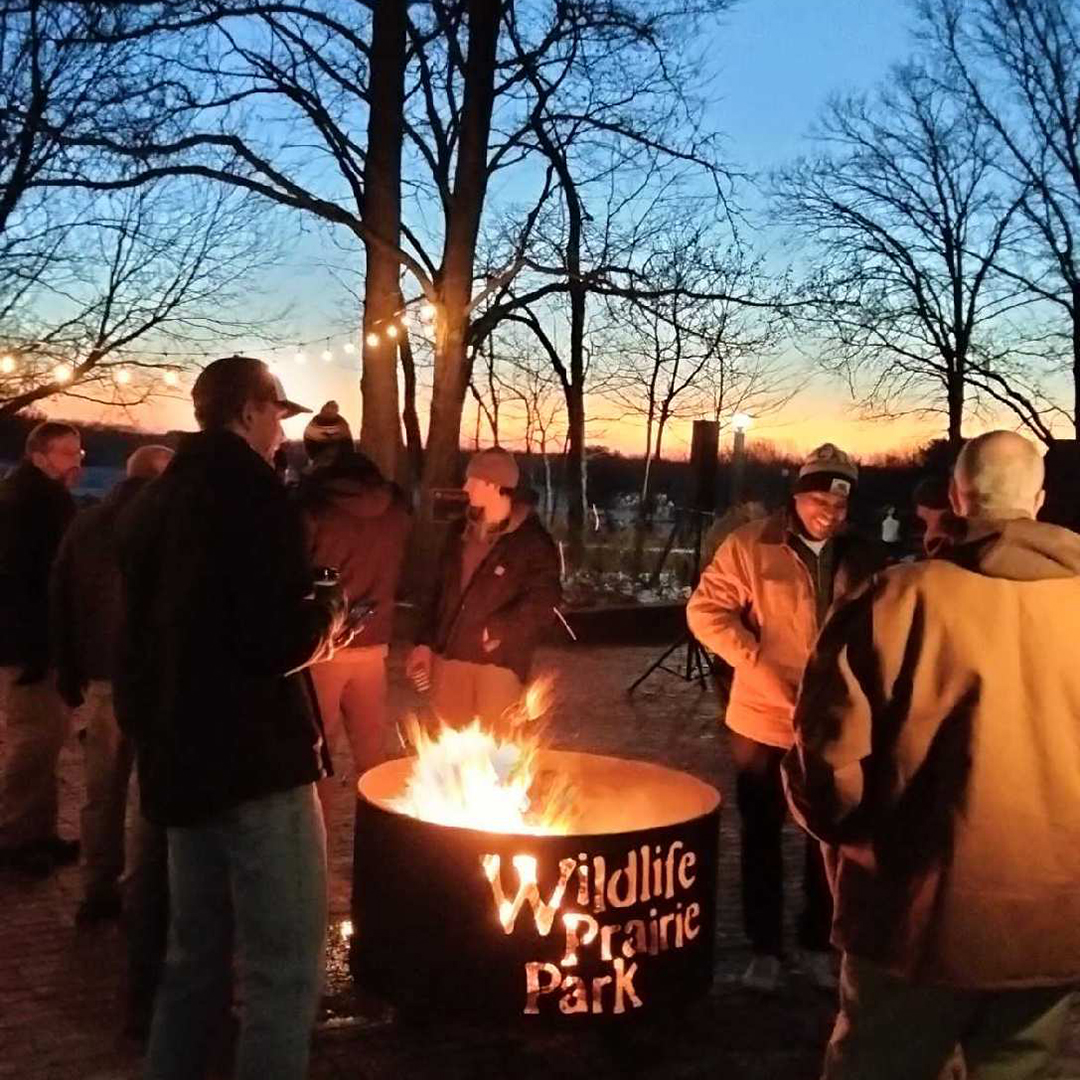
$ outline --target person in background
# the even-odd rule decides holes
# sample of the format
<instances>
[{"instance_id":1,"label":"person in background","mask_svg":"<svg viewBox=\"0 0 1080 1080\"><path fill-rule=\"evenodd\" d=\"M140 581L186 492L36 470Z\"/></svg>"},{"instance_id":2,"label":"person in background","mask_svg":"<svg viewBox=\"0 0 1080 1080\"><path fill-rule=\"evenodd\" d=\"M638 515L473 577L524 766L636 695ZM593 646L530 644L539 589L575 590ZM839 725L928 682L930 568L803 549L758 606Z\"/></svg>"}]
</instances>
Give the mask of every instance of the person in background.
<instances>
[{"instance_id":1,"label":"person in background","mask_svg":"<svg viewBox=\"0 0 1080 1080\"><path fill-rule=\"evenodd\" d=\"M899 520L896 516L894 507L888 506L886 509L886 513L881 525L881 539L883 543L891 547L899 542L901 531L901 525Z\"/></svg>"},{"instance_id":2,"label":"person in background","mask_svg":"<svg viewBox=\"0 0 1080 1080\"><path fill-rule=\"evenodd\" d=\"M825 1058L824 1080L933 1080L959 1042L970 1080L1015 1080L1044 1075L1063 1030L1080 972L1080 723L1080 668L1074 655L1080 632L1080 536L1034 520L1043 501L1043 463L1033 444L1012 432L995 432L967 442L956 464L950 497L965 531L940 557L891 569L830 618L808 667L795 717L796 744L782 764L793 814L827 848L836 909L832 939L842 951L841 1008Z\"/></svg>"},{"instance_id":3,"label":"person in background","mask_svg":"<svg viewBox=\"0 0 1080 1080\"><path fill-rule=\"evenodd\" d=\"M948 479L944 477L929 476L922 479L916 486L913 492L915 515L921 531L921 550L924 557L933 558L946 551L962 530L961 525L950 504Z\"/></svg>"},{"instance_id":4,"label":"person in background","mask_svg":"<svg viewBox=\"0 0 1080 1080\"><path fill-rule=\"evenodd\" d=\"M329 746L344 726L357 776L385 758L388 727L386 660L392 635L396 594L411 525L411 513L400 489L385 480L370 458L355 450L349 426L333 401L326 403L304 430L304 446L311 466L301 481L296 496L304 519L309 556L314 567L333 567L351 600L369 600L375 603L374 614L347 648L339 650L332 659L313 668L312 675ZM318 787L325 811L327 791L325 782Z\"/></svg>"},{"instance_id":5,"label":"person in background","mask_svg":"<svg viewBox=\"0 0 1080 1080\"><path fill-rule=\"evenodd\" d=\"M49 573L64 532L76 510L71 492L80 478L83 455L79 432L68 424L46 421L33 428L26 439L24 460L0 483L0 710L6 717L7 755L0 778L0 864L34 876L47 876L54 868L78 861L79 841L60 838L57 833L57 763L70 729L70 712L58 694L51 665L48 591Z\"/></svg>"},{"instance_id":6,"label":"person in background","mask_svg":"<svg viewBox=\"0 0 1080 1080\"><path fill-rule=\"evenodd\" d=\"M127 459L126 476L100 503L78 513L61 543L52 571L50 604L58 689L66 704L74 709L82 706L85 719L84 749L87 797L82 812L83 897L76 913L76 923L83 926L119 917L122 908L120 882L125 863L125 822L128 787L133 765L133 749L121 733L114 714L112 681L121 610L121 588L116 524L138 491L164 471L174 454L167 446L141 446Z\"/></svg>"},{"instance_id":7,"label":"person in background","mask_svg":"<svg viewBox=\"0 0 1080 1080\"><path fill-rule=\"evenodd\" d=\"M477 452L468 464L464 489L469 501L466 518L452 529L436 571L435 589L420 626L417 642L408 659L406 673L420 689L430 685L432 708L447 722L459 727L477 718L491 725L521 697L538 641L555 620L561 593L558 551L531 506L513 498L520 477L516 461L509 452L496 448Z\"/></svg>"},{"instance_id":8,"label":"person in background","mask_svg":"<svg viewBox=\"0 0 1080 1080\"><path fill-rule=\"evenodd\" d=\"M217 1017L225 1010L235 947L240 1015L236 1075L297 1080L305 1076L322 980L327 908L325 832L314 784L330 770L307 667L348 643L345 601L340 592L321 588L314 597L301 520L272 467L273 453L283 440L282 419L301 412L261 360L233 355L207 365L191 390L200 432L184 436L168 471L137 495L124 522L120 545L125 607L113 689L118 720L136 748L142 812L152 823L167 828L170 918L168 953L151 1026L146 1072L148 1080L190 1080L207 1075Z\"/></svg>"},{"instance_id":9,"label":"person in background","mask_svg":"<svg viewBox=\"0 0 1080 1080\"><path fill-rule=\"evenodd\" d=\"M734 668L734 681L725 715L737 775L736 791L741 820L742 911L753 955L742 981L748 988L769 992L779 988L783 969L782 913L783 895L781 838L786 810L779 763L794 741L793 717L799 684L819 628L833 604L866 581L882 564L881 552L844 528L859 469L849 456L830 443L813 450L801 467L790 504L780 512L737 528L723 541L687 605L688 624L695 637ZM807 840L803 881L804 906L798 930L802 966L814 982L827 989L836 985L830 942L831 902L818 844Z\"/></svg>"}]
</instances>

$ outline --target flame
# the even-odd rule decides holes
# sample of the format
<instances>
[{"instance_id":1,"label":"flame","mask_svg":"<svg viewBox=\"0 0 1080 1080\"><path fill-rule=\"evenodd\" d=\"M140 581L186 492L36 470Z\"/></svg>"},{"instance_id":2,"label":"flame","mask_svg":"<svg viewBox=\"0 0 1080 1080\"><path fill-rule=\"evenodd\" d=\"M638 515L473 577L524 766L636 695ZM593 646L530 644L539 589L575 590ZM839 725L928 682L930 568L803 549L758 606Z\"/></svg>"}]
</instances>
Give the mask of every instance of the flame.
<instances>
[{"instance_id":1,"label":"flame","mask_svg":"<svg viewBox=\"0 0 1080 1080\"><path fill-rule=\"evenodd\" d=\"M527 687L518 703L506 712L495 725L487 726L478 718L460 730L441 723L433 734L412 716L405 725L405 738L415 751L415 762L403 795L388 802L390 808L429 822L493 832L533 834L564 834L570 831L572 791L566 779L542 775L537 767L541 735L536 723L549 711L551 680L538 680Z\"/></svg>"}]
</instances>

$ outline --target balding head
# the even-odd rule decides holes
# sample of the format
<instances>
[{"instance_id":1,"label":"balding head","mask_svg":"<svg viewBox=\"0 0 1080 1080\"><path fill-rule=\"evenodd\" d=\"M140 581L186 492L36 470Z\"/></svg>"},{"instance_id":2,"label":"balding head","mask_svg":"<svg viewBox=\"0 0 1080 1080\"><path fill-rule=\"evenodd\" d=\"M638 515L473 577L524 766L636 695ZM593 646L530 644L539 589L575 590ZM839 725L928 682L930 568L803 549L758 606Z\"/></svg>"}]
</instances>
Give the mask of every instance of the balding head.
<instances>
[{"instance_id":1,"label":"balding head","mask_svg":"<svg viewBox=\"0 0 1080 1080\"><path fill-rule=\"evenodd\" d=\"M950 494L954 509L961 517L1007 519L1036 516L1044 501L1043 487L1045 476L1044 462L1032 442L1014 432L995 431L970 440L962 450L954 470Z\"/></svg>"},{"instance_id":2,"label":"balding head","mask_svg":"<svg viewBox=\"0 0 1080 1080\"><path fill-rule=\"evenodd\" d=\"M174 456L174 452L168 447L160 445L147 445L139 448L132 453L127 460L126 467L127 478L133 478L151 480L161 475L167 467Z\"/></svg>"}]
</instances>

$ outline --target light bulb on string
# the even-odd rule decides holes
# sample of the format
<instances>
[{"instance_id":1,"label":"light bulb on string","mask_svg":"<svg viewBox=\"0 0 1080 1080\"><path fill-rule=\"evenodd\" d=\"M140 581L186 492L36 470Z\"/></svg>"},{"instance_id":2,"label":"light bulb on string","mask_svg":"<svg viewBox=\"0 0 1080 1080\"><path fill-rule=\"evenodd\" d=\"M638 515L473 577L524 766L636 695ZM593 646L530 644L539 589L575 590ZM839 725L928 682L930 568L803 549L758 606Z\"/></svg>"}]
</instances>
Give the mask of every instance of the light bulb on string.
<instances>
[{"instance_id":1,"label":"light bulb on string","mask_svg":"<svg viewBox=\"0 0 1080 1080\"><path fill-rule=\"evenodd\" d=\"M0 358L0 373L7 374L14 372L16 365L14 357L10 355L6 355Z\"/></svg>"},{"instance_id":2,"label":"light bulb on string","mask_svg":"<svg viewBox=\"0 0 1080 1080\"><path fill-rule=\"evenodd\" d=\"M163 378L164 381L167 386L174 387L178 385L179 379L179 374L175 371L170 369L165 371Z\"/></svg>"},{"instance_id":3,"label":"light bulb on string","mask_svg":"<svg viewBox=\"0 0 1080 1080\"><path fill-rule=\"evenodd\" d=\"M59 383L64 383L68 382L73 378L74 372L70 364L65 362L59 364L54 368L53 373L54 380Z\"/></svg>"},{"instance_id":4,"label":"light bulb on string","mask_svg":"<svg viewBox=\"0 0 1080 1080\"><path fill-rule=\"evenodd\" d=\"M380 341L379 335L374 332L367 333L366 340L368 346L372 348L377 347Z\"/></svg>"},{"instance_id":5,"label":"light bulb on string","mask_svg":"<svg viewBox=\"0 0 1080 1080\"><path fill-rule=\"evenodd\" d=\"M321 353L323 362L328 362L332 361L333 357L333 353L330 349L326 349Z\"/></svg>"},{"instance_id":6,"label":"light bulb on string","mask_svg":"<svg viewBox=\"0 0 1080 1080\"><path fill-rule=\"evenodd\" d=\"M398 336L398 328L396 324L390 323L386 329L386 333L389 338L394 339Z\"/></svg>"},{"instance_id":7,"label":"light bulb on string","mask_svg":"<svg viewBox=\"0 0 1080 1080\"><path fill-rule=\"evenodd\" d=\"M421 305L421 318L426 322L433 322L436 316L436 309L434 304L429 301Z\"/></svg>"},{"instance_id":8,"label":"light bulb on string","mask_svg":"<svg viewBox=\"0 0 1080 1080\"><path fill-rule=\"evenodd\" d=\"M295 359L296 364L301 365L301 366L306 364L307 360L305 353L301 352L297 352L294 359Z\"/></svg>"},{"instance_id":9,"label":"light bulb on string","mask_svg":"<svg viewBox=\"0 0 1080 1080\"><path fill-rule=\"evenodd\" d=\"M343 346L343 350L345 353L351 355L356 353L356 347L352 341L346 341Z\"/></svg>"},{"instance_id":10,"label":"light bulb on string","mask_svg":"<svg viewBox=\"0 0 1080 1080\"><path fill-rule=\"evenodd\" d=\"M132 379L131 371L122 368L117 371L115 378L118 385L126 385L130 383Z\"/></svg>"}]
</instances>

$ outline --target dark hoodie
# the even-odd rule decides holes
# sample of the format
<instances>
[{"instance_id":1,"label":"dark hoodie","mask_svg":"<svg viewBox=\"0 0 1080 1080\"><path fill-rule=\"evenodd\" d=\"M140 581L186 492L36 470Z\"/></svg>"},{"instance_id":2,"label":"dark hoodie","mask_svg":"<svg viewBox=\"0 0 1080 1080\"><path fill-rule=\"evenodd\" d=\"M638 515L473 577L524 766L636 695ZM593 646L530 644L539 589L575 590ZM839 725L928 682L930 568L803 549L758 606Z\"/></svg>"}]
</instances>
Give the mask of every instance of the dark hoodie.
<instances>
[{"instance_id":1,"label":"dark hoodie","mask_svg":"<svg viewBox=\"0 0 1080 1080\"><path fill-rule=\"evenodd\" d=\"M913 982L986 989L1065 984L1080 978L1080 670L1075 653L1080 634L1080 535L1032 520L973 521L947 558L891 569L829 619L807 671L795 717L796 746L783 762L791 805L800 822L826 843L835 902L834 944Z\"/></svg>"},{"instance_id":2,"label":"dark hoodie","mask_svg":"<svg viewBox=\"0 0 1080 1080\"><path fill-rule=\"evenodd\" d=\"M374 464L362 454L356 453L314 470L302 480L296 496L304 519L309 554L313 567L334 567L350 600L375 600L376 613L352 642L352 648L386 644L391 640L395 598L411 525L411 515L404 497L396 486L385 481Z\"/></svg>"}]
</instances>

